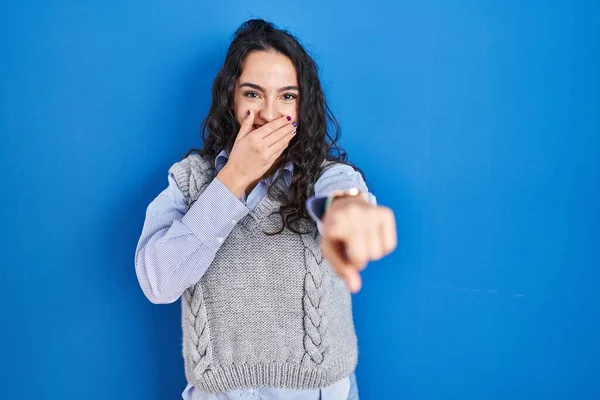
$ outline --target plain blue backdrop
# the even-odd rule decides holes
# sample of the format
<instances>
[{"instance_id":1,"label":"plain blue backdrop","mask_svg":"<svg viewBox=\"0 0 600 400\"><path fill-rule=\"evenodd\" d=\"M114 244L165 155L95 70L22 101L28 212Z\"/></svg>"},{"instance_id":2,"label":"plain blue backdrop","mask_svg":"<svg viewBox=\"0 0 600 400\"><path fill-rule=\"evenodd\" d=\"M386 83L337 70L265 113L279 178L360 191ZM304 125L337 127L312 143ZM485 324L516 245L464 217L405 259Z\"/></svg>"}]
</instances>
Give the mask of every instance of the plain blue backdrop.
<instances>
[{"instance_id":1,"label":"plain blue backdrop","mask_svg":"<svg viewBox=\"0 0 600 400\"><path fill-rule=\"evenodd\" d=\"M0 399L178 399L185 385L181 347L180 303L157 306L145 300L134 273L134 253L148 203L167 185L167 168L192 147L201 147L199 126L209 107L211 85L235 28L248 17L263 17L295 32L320 65L324 87L343 128L341 144L365 174L380 203L396 211L399 247L385 259L370 264L363 274L364 287L352 300L359 342L358 384L362 399L600 399L600 191L599 187L600 3L567 1L258 1L218 1L4 2L0 15L1 261Z\"/></svg>"}]
</instances>

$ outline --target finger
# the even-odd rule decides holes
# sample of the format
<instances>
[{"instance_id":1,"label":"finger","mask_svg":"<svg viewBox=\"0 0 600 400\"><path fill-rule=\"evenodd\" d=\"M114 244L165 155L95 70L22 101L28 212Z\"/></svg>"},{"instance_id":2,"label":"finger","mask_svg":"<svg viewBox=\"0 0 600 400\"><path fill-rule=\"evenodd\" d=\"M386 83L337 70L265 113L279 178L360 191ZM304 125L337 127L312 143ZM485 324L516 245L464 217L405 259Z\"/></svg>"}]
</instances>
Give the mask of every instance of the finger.
<instances>
[{"instance_id":1,"label":"finger","mask_svg":"<svg viewBox=\"0 0 600 400\"><path fill-rule=\"evenodd\" d=\"M370 259L369 239L366 231L362 234L356 233L350 236L346 242L345 251L347 262L351 264L355 268L360 271L365 269Z\"/></svg>"},{"instance_id":2,"label":"finger","mask_svg":"<svg viewBox=\"0 0 600 400\"><path fill-rule=\"evenodd\" d=\"M295 129L290 132L272 146L267 149L272 152L269 158L270 161L274 158L278 158L288 146L291 141L296 133Z\"/></svg>"},{"instance_id":3,"label":"finger","mask_svg":"<svg viewBox=\"0 0 600 400\"><path fill-rule=\"evenodd\" d=\"M235 141L236 142L238 141L248 134L251 130L253 125L254 119L254 113L252 110L248 110L246 116L242 122L240 129L236 138Z\"/></svg>"},{"instance_id":4,"label":"finger","mask_svg":"<svg viewBox=\"0 0 600 400\"><path fill-rule=\"evenodd\" d=\"M367 235L369 250L369 260L379 260L386 254L383 227L385 216L380 210L374 210L372 219L373 223L370 230Z\"/></svg>"},{"instance_id":5,"label":"finger","mask_svg":"<svg viewBox=\"0 0 600 400\"><path fill-rule=\"evenodd\" d=\"M361 286L361 282L360 273L356 270L351 267L346 268L341 269L343 270L338 271L338 275L345 281L348 288L353 294L359 291Z\"/></svg>"},{"instance_id":6,"label":"finger","mask_svg":"<svg viewBox=\"0 0 600 400\"><path fill-rule=\"evenodd\" d=\"M371 213L366 217L361 232L355 232L354 237L358 237L351 242L353 247L360 247L354 251L360 254L353 257L357 261L363 261L357 266L360 272L366 267L369 261L380 258L380 250L381 246L380 242L379 223L379 218L377 213Z\"/></svg>"},{"instance_id":7,"label":"finger","mask_svg":"<svg viewBox=\"0 0 600 400\"><path fill-rule=\"evenodd\" d=\"M332 239L345 241L352 232L349 219L341 217L338 213L326 212L323 217L323 236L327 236Z\"/></svg>"},{"instance_id":8,"label":"finger","mask_svg":"<svg viewBox=\"0 0 600 400\"><path fill-rule=\"evenodd\" d=\"M335 241L340 242L345 244L345 250L347 257L347 262L360 269L364 269L369 259L367 240L364 229L357 230L352 223L351 218L340 217L340 215L326 213L323 222L323 237Z\"/></svg>"},{"instance_id":9,"label":"finger","mask_svg":"<svg viewBox=\"0 0 600 400\"><path fill-rule=\"evenodd\" d=\"M348 270L346 273L346 279L345 279L350 291L353 293L357 293L361 288L362 285L362 281L359 272L355 270Z\"/></svg>"},{"instance_id":10,"label":"finger","mask_svg":"<svg viewBox=\"0 0 600 400\"><path fill-rule=\"evenodd\" d=\"M294 121L293 123L285 125L273 132L265 138L263 138L263 142L267 147L271 147L282 141L284 141L289 137L287 136L298 130Z\"/></svg>"},{"instance_id":11,"label":"finger","mask_svg":"<svg viewBox=\"0 0 600 400\"><path fill-rule=\"evenodd\" d=\"M380 227L381 232L384 255L391 253L395 249L397 245L397 236L395 218L393 211L390 209L388 207L382 223Z\"/></svg>"},{"instance_id":12,"label":"finger","mask_svg":"<svg viewBox=\"0 0 600 400\"><path fill-rule=\"evenodd\" d=\"M344 249L342 245L338 242L333 241L325 237L322 237L321 244L321 251L323 255L336 270L336 271L340 271L346 268L351 268L352 266L347 260L344 254Z\"/></svg>"},{"instance_id":13,"label":"finger","mask_svg":"<svg viewBox=\"0 0 600 400\"><path fill-rule=\"evenodd\" d=\"M351 291L355 292L359 290L361 285L361 280L358 273L351 264L347 263L342 255L343 249L338 243L323 238L321 244L321 250L322 254L327 260L333 268L337 275L341 277L344 280Z\"/></svg>"},{"instance_id":14,"label":"finger","mask_svg":"<svg viewBox=\"0 0 600 400\"><path fill-rule=\"evenodd\" d=\"M263 139L268 136L275 131L286 125L291 124L291 116L283 116L265 124L256 130L255 133L256 135L260 135L260 138Z\"/></svg>"}]
</instances>

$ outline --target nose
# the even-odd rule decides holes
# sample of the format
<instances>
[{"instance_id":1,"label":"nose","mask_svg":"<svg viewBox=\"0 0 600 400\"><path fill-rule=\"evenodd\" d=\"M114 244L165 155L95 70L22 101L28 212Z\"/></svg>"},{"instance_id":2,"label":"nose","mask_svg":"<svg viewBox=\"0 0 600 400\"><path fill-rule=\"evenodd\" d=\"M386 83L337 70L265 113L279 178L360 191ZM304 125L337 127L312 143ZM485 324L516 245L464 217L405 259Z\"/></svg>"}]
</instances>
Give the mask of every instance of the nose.
<instances>
[{"instance_id":1,"label":"nose","mask_svg":"<svg viewBox=\"0 0 600 400\"><path fill-rule=\"evenodd\" d=\"M276 107L275 100L273 99L269 99L264 101L260 110L259 113L260 118L267 122L269 122L279 117L280 114Z\"/></svg>"}]
</instances>

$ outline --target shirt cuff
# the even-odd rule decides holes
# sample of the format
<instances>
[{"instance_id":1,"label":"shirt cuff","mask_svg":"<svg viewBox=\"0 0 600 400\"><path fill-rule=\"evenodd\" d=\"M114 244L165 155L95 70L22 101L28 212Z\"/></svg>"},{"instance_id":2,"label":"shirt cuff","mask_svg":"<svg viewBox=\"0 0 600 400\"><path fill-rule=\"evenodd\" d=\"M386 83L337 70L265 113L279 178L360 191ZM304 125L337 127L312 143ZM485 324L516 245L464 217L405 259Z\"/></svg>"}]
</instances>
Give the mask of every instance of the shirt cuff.
<instances>
[{"instance_id":1,"label":"shirt cuff","mask_svg":"<svg viewBox=\"0 0 600 400\"><path fill-rule=\"evenodd\" d=\"M181 222L187 226L201 241L216 251L230 234L237 222L251 211L217 178L214 178L211 182L192 205L187 213L182 217Z\"/></svg>"},{"instance_id":2,"label":"shirt cuff","mask_svg":"<svg viewBox=\"0 0 600 400\"><path fill-rule=\"evenodd\" d=\"M326 195L322 195L318 196L315 195L306 200L306 205L307 211L310 217L317 222L321 222L324 211L325 204L327 197Z\"/></svg>"},{"instance_id":3,"label":"shirt cuff","mask_svg":"<svg viewBox=\"0 0 600 400\"><path fill-rule=\"evenodd\" d=\"M325 204L328 197L327 195L323 195L317 196L316 195L307 199L306 204L307 211L309 215L313 220L317 221L322 221L322 217L325 211ZM376 197L371 193L372 199L372 205L377 205Z\"/></svg>"}]
</instances>

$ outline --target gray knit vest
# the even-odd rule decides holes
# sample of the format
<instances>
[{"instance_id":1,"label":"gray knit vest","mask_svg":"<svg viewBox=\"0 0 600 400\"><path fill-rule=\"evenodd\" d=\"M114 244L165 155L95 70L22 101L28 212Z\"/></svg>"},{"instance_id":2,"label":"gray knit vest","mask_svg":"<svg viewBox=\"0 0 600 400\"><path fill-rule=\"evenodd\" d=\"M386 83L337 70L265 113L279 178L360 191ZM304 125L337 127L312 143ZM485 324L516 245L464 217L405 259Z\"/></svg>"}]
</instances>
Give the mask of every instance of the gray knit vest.
<instances>
[{"instance_id":1,"label":"gray knit vest","mask_svg":"<svg viewBox=\"0 0 600 400\"><path fill-rule=\"evenodd\" d=\"M187 381L199 389L216 393L223 393L237 388L262 386L296 389L311 389L325 387L350 374L357 365L358 349L351 304L351 295L345 283L335 272L320 252L320 234L312 221L300 225L303 231L311 230L308 234L299 235L286 228L279 234L272 236L265 235L262 231L271 232L281 229L281 218L277 212L282 203L265 195L256 208L237 222L231 233L221 245L208 269L196 284L186 289L181 297L183 338L182 349ZM170 168L190 207L216 175L216 170L210 161L197 154L191 154ZM283 185L283 173L272 184ZM309 190L314 191L314 182Z\"/></svg>"}]
</instances>

